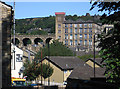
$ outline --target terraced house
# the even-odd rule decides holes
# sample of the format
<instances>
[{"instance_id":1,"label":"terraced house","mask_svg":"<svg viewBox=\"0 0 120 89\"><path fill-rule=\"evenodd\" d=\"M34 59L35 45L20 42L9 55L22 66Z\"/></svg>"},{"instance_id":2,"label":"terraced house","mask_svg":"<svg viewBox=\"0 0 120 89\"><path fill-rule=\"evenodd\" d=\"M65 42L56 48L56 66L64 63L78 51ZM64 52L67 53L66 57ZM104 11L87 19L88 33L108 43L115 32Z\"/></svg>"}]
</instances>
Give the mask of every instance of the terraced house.
<instances>
[{"instance_id":1,"label":"terraced house","mask_svg":"<svg viewBox=\"0 0 120 89\"><path fill-rule=\"evenodd\" d=\"M58 39L66 45L66 46L75 48L78 51L84 47L85 48L89 50L89 49L93 50L94 40L94 35L101 33L101 31L105 28L107 30L111 29L114 26L112 25L108 25L106 24L102 25L101 23L97 23L90 20L86 21L84 21L80 19L79 19L75 21L69 20L65 20L65 12L57 12L55 13L56 17L56 30L55 35L56 33L56 39ZM98 44L97 42L96 45ZM98 48L97 50L99 50Z\"/></svg>"}]
</instances>

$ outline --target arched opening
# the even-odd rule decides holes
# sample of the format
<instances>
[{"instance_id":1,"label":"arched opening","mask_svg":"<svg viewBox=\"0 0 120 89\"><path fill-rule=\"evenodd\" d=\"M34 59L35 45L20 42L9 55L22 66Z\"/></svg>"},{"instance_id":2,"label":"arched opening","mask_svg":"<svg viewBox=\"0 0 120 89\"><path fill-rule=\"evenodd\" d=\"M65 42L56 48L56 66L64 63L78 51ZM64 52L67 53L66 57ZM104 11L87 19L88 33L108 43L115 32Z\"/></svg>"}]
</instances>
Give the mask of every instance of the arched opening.
<instances>
[{"instance_id":1,"label":"arched opening","mask_svg":"<svg viewBox=\"0 0 120 89\"><path fill-rule=\"evenodd\" d=\"M34 41L34 42L36 45L40 44L38 43L43 44L43 40L40 38L36 38Z\"/></svg>"},{"instance_id":2,"label":"arched opening","mask_svg":"<svg viewBox=\"0 0 120 89\"><path fill-rule=\"evenodd\" d=\"M29 44L31 44L31 40L28 38L24 38L23 41L23 45L26 46Z\"/></svg>"},{"instance_id":3,"label":"arched opening","mask_svg":"<svg viewBox=\"0 0 120 89\"><path fill-rule=\"evenodd\" d=\"M18 38L15 38L15 45L19 45L20 42ZM12 39L12 43L14 43L14 39Z\"/></svg>"},{"instance_id":4,"label":"arched opening","mask_svg":"<svg viewBox=\"0 0 120 89\"><path fill-rule=\"evenodd\" d=\"M49 44L47 43L51 44L53 39L51 38L47 38L46 40L46 44Z\"/></svg>"}]
</instances>

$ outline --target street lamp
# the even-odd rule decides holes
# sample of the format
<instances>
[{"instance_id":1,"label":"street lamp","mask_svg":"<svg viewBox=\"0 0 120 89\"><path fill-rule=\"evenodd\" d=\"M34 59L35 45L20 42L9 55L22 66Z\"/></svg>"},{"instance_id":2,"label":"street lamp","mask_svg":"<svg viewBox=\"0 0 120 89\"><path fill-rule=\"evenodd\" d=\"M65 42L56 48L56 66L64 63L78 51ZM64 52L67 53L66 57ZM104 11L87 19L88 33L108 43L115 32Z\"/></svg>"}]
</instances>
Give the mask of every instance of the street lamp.
<instances>
[{"instance_id":1,"label":"street lamp","mask_svg":"<svg viewBox=\"0 0 120 89\"><path fill-rule=\"evenodd\" d=\"M51 41L48 41L48 60L50 57L50 51L49 42ZM48 76L48 87L50 84L50 78ZM48 64L50 65L49 61Z\"/></svg>"},{"instance_id":2,"label":"street lamp","mask_svg":"<svg viewBox=\"0 0 120 89\"><path fill-rule=\"evenodd\" d=\"M95 33L94 35L94 79L95 77Z\"/></svg>"}]
</instances>

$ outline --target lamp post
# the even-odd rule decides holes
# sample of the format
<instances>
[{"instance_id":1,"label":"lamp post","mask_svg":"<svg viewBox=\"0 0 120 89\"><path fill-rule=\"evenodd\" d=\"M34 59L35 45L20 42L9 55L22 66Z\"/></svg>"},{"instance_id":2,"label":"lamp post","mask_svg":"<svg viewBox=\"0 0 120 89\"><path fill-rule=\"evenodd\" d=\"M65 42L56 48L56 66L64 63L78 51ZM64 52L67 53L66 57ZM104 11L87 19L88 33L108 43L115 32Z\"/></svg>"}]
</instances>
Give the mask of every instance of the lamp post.
<instances>
[{"instance_id":1,"label":"lamp post","mask_svg":"<svg viewBox=\"0 0 120 89\"><path fill-rule=\"evenodd\" d=\"M50 57L50 51L49 42L51 41L48 41L48 60ZM48 87L50 84L50 78L48 76ZM50 65L49 61L48 64Z\"/></svg>"},{"instance_id":2,"label":"lamp post","mask_svg":"<svg viewBox=\"0 0 120 89\"><path fill-rule=\"evenodd\" d=\"M14 71L15 69L15 58L16 60L15 55L15 43L16 45L15 40L15 0L14 1L14 8L13 21L13 33L14 31L13 35L14 33L13 45L14 43L13 47L14 59Z\"/></svg>"},{"instance_id":3,"label":"lamp post","mask_svg":"<svg viewBox=\"0 0 120 89\"><path fill-rule=\"evenodd\" d=\"M42 73L42 48L41 50L41 75ZM41 86L42 84L42 75L41 77Z\"/></svg>"},{"instance_id":4,"label":"lamp post","mask_svg":"<svg viewBox=\"0 0 120 89\"><path fill-rule=\"evenodd\" d=\"M94 79L95 77L95 33L94 35Z\"/></svg>"}]
</instances>

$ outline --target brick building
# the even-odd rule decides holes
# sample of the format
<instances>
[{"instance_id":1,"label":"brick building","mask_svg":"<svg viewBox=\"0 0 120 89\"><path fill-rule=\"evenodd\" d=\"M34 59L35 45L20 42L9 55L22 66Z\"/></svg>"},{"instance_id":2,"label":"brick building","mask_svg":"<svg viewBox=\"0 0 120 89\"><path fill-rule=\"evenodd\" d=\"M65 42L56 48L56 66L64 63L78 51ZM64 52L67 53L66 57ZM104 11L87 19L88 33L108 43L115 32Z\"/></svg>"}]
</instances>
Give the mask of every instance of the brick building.
<instances>
[{"instance_id":1,"label":"brick building","mask_svg":"<svg viewBox=\"0 0 120 89\"><path fill-rule=\"evenodd\" d=\"M108 31L108 29L113 27L113 25L105 25L107 24L102 25L101 23L96 23L92 21L88 20L89 21L84 21L80 19L79 19L75 21L69 20L65 20L65 13L63 12L57 12L55 13L56 17L56 23L55 27L56 25L55 31L56 39L58 39L62 42L67 46L71 48L73 48L77 50L78 51L82 49L86 49L90 50L89 49L93 50L94 42L94 35L100 33L101 33L101 32L105 27ZM96 45L98 44L97 42Z\"/></svg>"}]
</instances>

